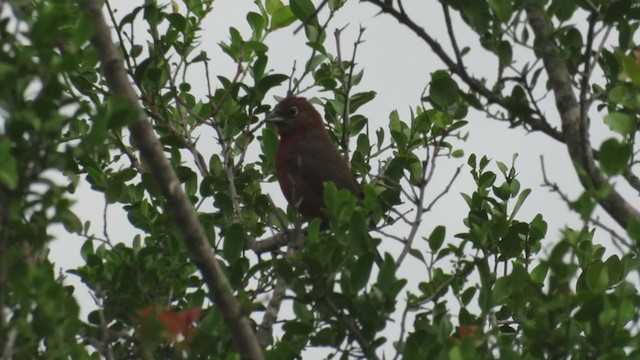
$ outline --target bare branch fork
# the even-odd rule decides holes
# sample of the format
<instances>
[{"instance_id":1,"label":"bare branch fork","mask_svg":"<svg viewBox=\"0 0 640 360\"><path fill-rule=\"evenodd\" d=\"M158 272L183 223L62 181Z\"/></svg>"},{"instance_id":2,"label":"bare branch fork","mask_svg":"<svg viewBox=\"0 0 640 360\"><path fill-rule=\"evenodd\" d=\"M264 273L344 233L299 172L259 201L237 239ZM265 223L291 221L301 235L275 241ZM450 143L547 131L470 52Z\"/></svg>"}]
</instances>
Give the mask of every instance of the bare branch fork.
<instances>
[{"instance_id":1,"label":"bare branch fork","mask_svg":"<svg viewBox=\"0 0 640 360\"><path fill-rule=\"evenodd\" d=\"M102 2L98 0L81 0L77 3L93 25L94 31L91 42L98 54L107 84L113 95L127 99L131 108L137 115L136 120L129 127L132 136L158 184L168 204L167 209L171 214L178 229L182 234L189 256L200 271L209 289L209 296L220 309L241 357L245 359L263 359L262 351L249 320L242 312L239 304L233 296L233 291L219 264L209 243L203 228L197 219L194 209L180 185L179 179L163 152L161 143L155 136L146 114L138 102L138 97L130 83L122 60L112 40L109 28L102 13Z\"/></svg>"}]
</instances>

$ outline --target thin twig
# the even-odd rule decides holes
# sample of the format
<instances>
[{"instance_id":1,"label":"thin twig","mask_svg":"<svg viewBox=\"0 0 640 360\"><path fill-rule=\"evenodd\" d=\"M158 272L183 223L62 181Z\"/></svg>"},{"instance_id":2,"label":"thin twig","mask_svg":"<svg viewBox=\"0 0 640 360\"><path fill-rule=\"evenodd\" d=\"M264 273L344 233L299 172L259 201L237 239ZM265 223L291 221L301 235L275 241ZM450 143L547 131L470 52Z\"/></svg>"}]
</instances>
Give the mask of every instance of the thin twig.
<instances>
[{"instance_id":1,"label":"thin twig","mask_svg":"<svg viewBox=\"0 0 640 360\"><path fill-rule=\"evenodd\" d=\"M104 306L100 298L100 290L99 287L96 291L96 294L92 293L89 293L98 309L98 312L100 320L100 328L102 335L101 343L100 349L103 351L100 351L101 355L105 357L108 360L114 360L114 355L112 349L109 345L110 332L109 329L104 312Z\"/></svg>"},{"instance_id":2,"label":"thin twig","mask_svg":"<svg viewBox=\"0 0 640 360\"><path fill-rule=\"evenodd\" d=\"M450 40L451 44L453 48L457 63L461 68L465 68L462 57L453 28L452 22L449 9L449 5L442 1L441 0L441 4L443 11L447 30Z\"/></svg>"},{"instance_id":3,"label":"thin twig","mask_svg":"<svg viewBox=\"0 0 640 360\"><path fill-rule=\"evenodd\" d=\"M404 310L401 318L400 329L400 333L398 337L396 350L397 350L393 360L398 360L403 353L402 348L403 350L404 344L404 338L406 330L406 321L410 308L409 299L406 299L405 309Z\"/></svg>"},{"instance_id":4,"label":"thin twig","mask_svg":"<svg viewBox=\"0 0 640 360\"><path fill-rule=\"evenodd\" d=\"M463 165L459 165L456 169L453 175L448 183L445 187L431 202L428 206L424 208L423 213L430 212L433 207L443 196L449 192L453 184L459 175L461 171Z\"/></svg>"},{"instance_id":5,"label":"thin twig","mask_svg":"<svg viewBox=\"0 0 640 360\"><path fill-rule=\"evenodd\" d=\"M541 155L540 157L541 169L543 177L543 186L546 187L550 188L550 191L555 193L559 195L562 200L568 205L570 205L571 201L567 195L561 191L557 183L553 182L550 181L547 176L544 160L544 157Z\"/></svg>"},{"instance_id":6,"label":"thin twig","mask_svg":"<svg viewBox=\"0 0 640 360\"><path fill-rule=\"evenodd\" d=\"M585 47L585 51L583 63L583 69L579 99L580 103L580 117L582 122L588 121L587 118L588 107L587 102L587 95L589 84L589 80L591 75L590 66L591 53L594 39L594 29L597 19L596 15L593 12L589 17L589 25L587 35L587 42Z\"/></svg>"},{"instance_id":7,"label":"thin twig","mask_svg":"<svg viewBox=\"0 0 640 360\"><path fill-rule=\"evenodd\" d=\"M616 243L619 242L627 248L625 249L619 246L618 247L621 253L625 253L633 246L627 239L620 235L614 230L600 221L599 218L592 218L590 221L596 226L604 230L609 233L612 238L614 244L618 244Z\"/></svg>"},{"instance_id":8,"label":"thin twig","mask_svg":"<svg viewBox=\"0 0 640 360\"><path fill-rule=\"evenodd\" d=\"M109 138L111 141L115 141L116 145L121 150L125 153L128 158L130 162L132 167L140 174L144 173L144 169L141 164L131 147L127 146L122 139L122 137L114 132L109 134Z\"/></svg>"}]
</instances>

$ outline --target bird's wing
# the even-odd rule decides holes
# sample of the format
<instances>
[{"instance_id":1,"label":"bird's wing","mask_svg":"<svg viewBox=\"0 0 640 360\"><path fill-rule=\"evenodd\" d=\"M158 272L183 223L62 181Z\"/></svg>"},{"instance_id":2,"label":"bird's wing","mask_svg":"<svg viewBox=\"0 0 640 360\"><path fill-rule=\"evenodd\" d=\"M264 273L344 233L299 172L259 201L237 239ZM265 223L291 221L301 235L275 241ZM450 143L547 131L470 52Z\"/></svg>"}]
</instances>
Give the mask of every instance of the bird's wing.
<instances>
[{"instance_id":1,"label":"bird's wing","mask_svg":"<svg viewBox=\"0 0 640 360\"><path fill-rule=\"evenodd\" d=\"M299 177L301 186L306 188L321 199L324 187L323 182L333 181L338 189L347 189L356 196L361 197L362 191L345 160L340 155L326 134L315 134L311 133L296 144L293 149L293 153L290 159L290 166Z\"/></svg>"}]
</instances>

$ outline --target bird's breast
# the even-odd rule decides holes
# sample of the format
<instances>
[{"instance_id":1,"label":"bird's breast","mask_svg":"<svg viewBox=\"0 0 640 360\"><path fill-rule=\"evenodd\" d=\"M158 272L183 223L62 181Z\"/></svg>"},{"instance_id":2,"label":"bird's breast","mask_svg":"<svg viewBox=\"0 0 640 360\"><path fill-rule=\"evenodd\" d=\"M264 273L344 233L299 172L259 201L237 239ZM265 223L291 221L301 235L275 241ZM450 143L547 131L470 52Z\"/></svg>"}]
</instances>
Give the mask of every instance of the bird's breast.
<instances>
[{"instance_id":1,"label":"bird's breast","mask_svg":"<svg viewBox=\"0 0 640 360\"><path fill-rule=\"evenodd\" d=\"M286 198L289 202L293 201L293 189L297 186L294 183L296 177L291 166L292 162L297 155L295 151L295 146L301 137L291 136L286 137L282 137L277 149L275 165L276 175L282 191Z\"/></svg>"}]
</instances>

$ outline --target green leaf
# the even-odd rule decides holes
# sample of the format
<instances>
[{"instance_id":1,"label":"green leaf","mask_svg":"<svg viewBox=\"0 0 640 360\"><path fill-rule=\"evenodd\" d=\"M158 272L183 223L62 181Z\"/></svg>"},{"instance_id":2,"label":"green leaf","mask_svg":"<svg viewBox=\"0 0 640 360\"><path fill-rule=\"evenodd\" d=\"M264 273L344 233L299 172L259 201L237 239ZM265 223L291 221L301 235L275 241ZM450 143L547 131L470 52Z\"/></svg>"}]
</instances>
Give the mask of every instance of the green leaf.
<instances>
[{"instance_id":1,"label":"green leaf","mask_svg":"<svg viewBox=\"0 0 640 360\"><path fill-rule=\"evenodd\" d=\"M383 263L378 274L376 286L382 291L385 292L392 286L396 279L395 275L396 269L396 265L393 259L390 254L385 254L384 262Z\"/></svg>"},{"instance_id":2,"label":"green leaf","mask_svg":"<svg viewBox=\"0 0 640 360\"><path fill-rule=\"evenodd\" d=\"M358 135L368 122L368 119L362 115L357 114L350 117L349 126L349 133L351 137ZM369 144L367 144L366 152L360 151L364 154L368 154L368 150ZM364 133L359 135L364 135L368 142L368 138ZM359 150L365 150L359 146ZM360 136L357 141L360 142Z\"/></svg>"},{"instance_id":3,"label":"green leaf","mask_svg":"<svg viewBox=\"0 0 640 360\"><path fill-rule=\"evenodd\" d=\"M627 75L634 85L639 86L640 84L640 67L634 58L630 56L624 56L622 59L622 65L624 73Z\"/></svg>"},{"instance_id":4,"label":"green leaf","mask_svg":"<svg viewBox=\"0 0 640 360\"><path fill-rule=\"evenodd\" d=\"M489 5L496 15L496 16L501 22L505 22L509 20L513 12L512 0L489 0Z\"/></svg>"},{"instance_id":5,"label":"green leaf","mask_svg":"<svg viewBox=\"0 0 640 360\"><path fill-rule=\"evenodd\" d=\"M321 224L321 220L319 218L315 218L310 221L308 226L307 229L307 238L308 244L311 244L318 243L320 239Z\"/></svg>"},{"instance_id":6,"label":"green leaf","mask_svg":"<svg viewBox=\"0 0 640 360\"><path fill-rule=\"evenodd\" d=\"M351 285L355 292L365 287L369 280L373 265L374 259L374 255L369 253L362 256L357 260L353 268L351 275Z\"/></svg>"},{"instance_id":7,"label":"green leaf","mask_svg":"<svg viewBox=\"0 0 640 360\"><path fill-rule=\"evenodd\" d=\"M637 124L637 119L634 115L633 117L627 114L619 112L611 112L605 116L604 121L612 130L617 132L623 135L627 135L635 132Z\"/></svg>"},{"instance_id":8,"label":"green leaf","mask_svg":"<svg viewBox=\"0 0 640 360\"><path fill-rule=\"evenodd\" d=\"M462 158L464 155L464 150L460 149L455 149L451 154L452 157L455 158Z\"/></svg>"},{"instance_id":9,"label":"green leaf","mask_svg":"<svg viewBox=\"0 0 640 360\"><path fill-rule=\"evenodd\" d=\"M486 286L482 286L480 289L478 300L478 304L480 308L484 313L488 313L493 306L494 305L493 298L493 293L490 287Z\"/></svg>"},{"instance_id":10,"label":"green leaf","mask_svg":"<svg viewBox=\"0 0 640 360\"><path fill-rule=\"evenodd\" d=\"M328 2L330 10L332 11L336 11L337 10L344 5L345 2L346 4L346 0L329 0Z\"/></svg>"},{"instance_id":11,"label":"green leaf","mask_svg":"<svg viewBox=\"0 0 640 360\"><path fill-rule=\"evenodd\" d=\"M506 178L508 171L508 167L503 162L497 161L496 164L498 168L501 172Z\"/></svg>"},{"instance_id":12,"label":"green leaf","mask_svg":"<svg viewBox=\"0 0 640 360\"><path fill-rule=\"evenodd\" d=\"M245 245L245 233L242 224L234 223L226 230L223 245L223 256L231 263L235 262L240 256L243 249Z\"/></svg>"},{"instance_id":13,"label":"green leaf","mask_svg":"<svg viewBox=\"0 0 640 360\"><path fill-rule=\"evenodd\" d=\"M349 224L349 240L350 244L361 251L368 251L368 241L369 237L367 231L367 225L365 221L364 217L361 212L355 211L351 216Z\"/></svg>"},{"instance_id":14,"label":"green leaf","mask_svg":"<svg viewBox=\"0 0 640 360\"><path fill-rule=\"evenodd\" d=\"M0 142L0 183L4 184L8 188L11 190L15 190L18 184L18 172L16 159L14 157L11 152L11 143L3 138Z\"/></svg>"},{"instance_id":15,"label":"green leaf","mask_svg":"<svg viewBox=\"0 0 640 360\"><path fill-rule=\"evenodd\" d=\"M186 19L181 14L177 13L172 13L167 15L166 14L167 21L168 20L172 27L181 32L184 31L186 24Z\"/></svg>"},{"instance_id":16,"label":"green leaf","mask_svg":"<svg viewBox=\"0 0 640 360\"><path fill-rule=\"evenodd\" d=\"M315 334L310 340L310 344L314 346L336 346L336 339L338 336L338 332L335 328L331 327L325 327L315 333Z\"/></svg>"},{"instance_id":17,"label":"green leaf","mask_svg":"<svg viewBox=\"0 0 640 360\"><path fill-rule=\"evenodd\" d=\"M337 195L338 191L334 182L333 181L329 181L324 183L323 200L327 209L331 212L335 212L338 202Z\"/></svg>"},{"instance_id":18,"label":"green leaf","mask_svg":"<svg viewBox=\"0 0 640 360\"><path fill-rule=\"evenodd\" d=\"M475 154L471 154L468 159L467 162L467 163L470 167L475 169L477 165L477 158Z\"/></svg>"},{"instance_id":19,"label":"green leaf","mask_svg":"<svg viewBox=\"0 0 640 360\"><path fill-rule=\"evenodd\" d=\"M258 41L246 41L244 44L244 50L246 55L246 52L264 53L268 51L268 47L263 43Z\"/></svg>"},{"instance_id":20,"label":"green leaf","mask_svg":"<svg viewBox=\"0 0 640 360\"><path fill-rule=\"evenodd\" d=\"M295 21L296 18L289 6L284 6L277 9L273 14L271 18L271 30L287 27L288 26Z\"/></svg>"},{"instance_id":21,"label":"green leaf","mask_svg":"<svg viewBox=\"0 0 640 360\"><path fill-rule=\"evenodd\" d=\"M271 15L275 13L276 11L285 6L282 2L281 0L266 0L266 9L267 13Z\"/></svg>"},{"instance_id":22,"label":"green leaf","mask_svg":"<svg viewBox=\"0 0 640 360\"><path fill-rule=\"evenodd\" d=\"M631 239L633 239L636 243L636 244L640 245L640 221L636 220L634 217L630 217L630 219L627 226L627 233Z\"/></svg>"},{"instance_id":23,"label":"green leaf","mask_svg":"<svg viewBox=\"0 0 640 360\"><path fill-rule=\"evenodd\" d=\"M511 277L504 277L497 279L494 285L493 290L493 305L502 303L503 299L509 296L511 291L510 287L511 287Z\"/></svg>"},{"instance_id":24,"label":"green leaf","mask_svg":"<svg viewBox=\"0 0 640 360\"><path fill-rule=\"evenodd\" d=\"M462 354L461 349L460 347L455 346L451 348L448 353L448 359L451 360L464 360L464 358Z\"/></svg>"},{"instance_id":25,"label":"green leaf","mask_svg":"<svg viewBox=\"0 0 640 360\"><path fill-rule=\"evenodd\" d=\"M405 151L408 139L406 138L408 137L404 130L407 129L407 125L400 120L397 110L395 110L390 113L389 118L389 129L391 133L391 137L397 146L398 150L401 152Z\"/></svg>"},{"instance_id":26,"label":"green leaf","mask_svg":"<svg viewBox=\"0 0 640 360\"><path fill-rule=\"evenodd\" d=\"M89 239L82 245L80 253L81 253L81 257L87 262L90 256L94 254L95 253L93 244L93 240Z\"/></svg>"},{"instance_id":27,"label":"green leaf","mask_svg":"<svg viewBox=\"0 0 640 360\"><path fill-rule=\"evenodd\" d=\"M272 88L278 86L289 78L287 75L281 74L271 74L262 78L257 85L257 87L261 92L265 93Z\"/></svg>"},{"instance_id":28,"label":"green leaf","mask_svg":"<svg viewBox=\"0 0 640 360\"><path fill-rule=\"evenodd\" d=\"M513 56L513 52L511 44L507 41L501 41L498 46L498 56L500 60L501 64L508 66L512 63Z\"/></svg>"},{"instance_id":29,"label":"green leaf","mask_svg":"<svg viewBox=\"0 0 640 360\"><path fill-rule=\"evenodd\" d=\"M489 163L490 161L490 159L485 156L483 156L480 161L479 164L479 170L482 171L484 170Z\"/></svg>"},{"instance_id":30,"label":"green leaf","mask_svg":"<svg viewBox=\"0 0 640 360\"><path fill-rule=\"evenodd\" d=\"M496 196L502 200L507 201L510 197L510 187L509 183L505 181L506 182L502 183L499 187L493 187L493 191Z\"/></svg>"},{"instance_id":31,"label":"green leaf","mask_svg":"<svg viewBox=\"0 0 640 360\"><path fill-rule=\"evenodd\" d=\"M605 291L608 287L609 279L608 272L603 262L598 260L591 264L586 270L585 278L588 288L592 291L596 293L600 293Z\"/></svg>"},{"instance_id":32,"label":"green leaf","mask_svg":"<svg viewBox=\"0 0 640 360\"><path fill-rule=\"evenodd\" d=\"M350 97L350 109L349 109L351 114L355 113L361 106L369 102L374 99L377 94L375 91L369 91L367 92L362 92L354 95Z\"/></svg>"},{"instance_id":33,"label":"green leaf","mask_svg":"<svg viewBox=\"0 0 640 360\"><path fill-rule=\"evenodd\" d=\"M444 226L440 225L436 226L430 235L428 239L428 243L430 248L432 252L439 250L442 245L445 238L446 233L446 229Z\"/></svg>"},{"instance_id":34,"label":"green leaf","mask_svg":"<svg viewBox=\"0 0 640 360\"><path fill-rule=\"evenodd\" d=\"M254 12L249 12L247 15L247 21L250 25L253 31L254 35L254 39L258 40L261 38L265 25L265 21L262 15L258 13Z\"/></svg>"},{"instance_id":35,"label":"green leaf","mask_svg":"<svg viewBox=\"0 0 640 360\"><path fill-rule=\"evenodd\" d=\"M607 259L605 263L608 274L609 281L614 284L622 280L623 273L622 264L618 256L614 255Z\"/></svg>"},{"instance_id":36,"label":"green leaf","mask_svg":"<svg viewBox=\"0 0 640 360\"><path fill-rule=\"evenodd\" d=\"M491 186L495 183L496 177L495 173L491 172L486 172L481 175L477 181L478 187L481 189L485 189Z\"/></svg>"},{"instance_id":37,"label":"green leaf","mask_svg":"<svg viewBox=\"0 0 640 360\"><path fill-rule=\"evenodd\" d=\"M577 7L577 4L572 1L558 0L553 2L549 8L549 12L553 13L561 22L567 21L571 18Z\"/></svg>"},{"instance_id":38,"label":"green leaf","mask_svg":"<svg viewBox=\"0 0 640 360\"><path fill-rule=\"evenodd\" d=\"M459 95L459 89L457 83L451 78L447 72L443 71L437 71L432 76L429 88L429 98L433 104L445 109L457 102Z\"/></svg>"},{"instance_id":39,"label":"green leaf","mask_svg":"<svg viewBox=\"0 0 640 360\"><path fill-rule=\"evenodd\" d=\"M531 272L530 276L533 282L540 284L544 284L543 283L547 275L549 269L549 265L548 262L543 262L536 266Z\"/></svg>"},{"instance_id":40,"label":"green leaf","mask_svg":"<svg viewBox=\"0 0 640 360\"><path fill-rule=\"evenodd\" d=\"M601 145L598 156L598 160L603 171L610 175L614 175L622 173L627 169L631 153L631 146L625 142L620 142L614 138L610 138Z\"/></svg>"},{"instance_id":41,"label":"green leaf","mask_svg":"<svg viewBox=\"0 0 640 360\"><path fill-rule=\"evenodd\" d=\"M80 47L90 40L94 33L94 29L93 24L87 16L80 16L75 24L75 28L73 32L73 41L74 45Z\"/></svg>"},{"instance_id":42,"label":"green leaf","mask_svg":"<svg viewBox=\"0 0 640 360\"><path fill-rule=\"evenodd\" d=\"M518 212L528 196L530 195L531 191L531 189L525 189L519 194L518 199L517 199L511 214L510 216L510 220L514 219L516 214Z\"/></svg>"},{"instance_id":43,"label":"green leaf","mask_svg":"<svg viewBox=\"0 0 640 360\"><path fill-rule=\"evenodd\" d=\"M596 204L595 200L587 192L583 192L579 198L569 204L570 208L580 213L582 219L586 221L590 219Z\"/></svg>"},{"instance_id":44,"label":"green leaf","mask_svg":"<svg viewBox=\"0 0 640 360\"><path fill-rule=\"evenodd\" d=\"M531 222L529 232L529 237L531 241L538 241L542 239L546 234L547 228L547 224L544 220L541 214L537 214Z\"/></svg>"},{"instance_id":45,"label":"green leaf","mask_svg":"<svg viewBox=\"0 0 640 360\"><path fill-rule=\"evenodd\" d=\"M73 233L82 233L83 225L81 221L72 211L66 209L57 214L66 230Z\"/></svg>"},{"instance_id":46,"label":"green leaf","mask_svg":"<svg viewBox=\"0 0 640 360\"><path fill-rule=\"evenodd\" d=\"M626 83L621 85L620 83L613 86L608 92L608 100L615 103L620 104L628 104L630 100L631 100L633 96L630 91Z\"/></svg>"},{"instance_id":47,"label":"green leaf","mask_svg":"<svg viewBox=\"0 0 640 360\"><path fill-rule=\"evenodd\" d=\"M468 287L461 295L461 299L463 306L467 306L474 297L477 291L477 287Z\"/></svg>"},{"instance_id":48,"label":"green leaf","mask_svg":"<svg viewBox=\"0 0 640 360\"><path fill-rule=\"evenodd\" d=\"M293 13L299 20L305 23L312 24L317 24L317 17L311 18L315 11L315 8L311 0L290 0L290 6Z\"/></svg>"}]
</instances>

